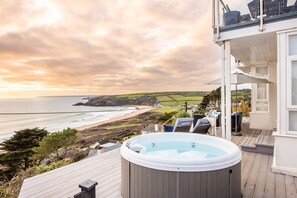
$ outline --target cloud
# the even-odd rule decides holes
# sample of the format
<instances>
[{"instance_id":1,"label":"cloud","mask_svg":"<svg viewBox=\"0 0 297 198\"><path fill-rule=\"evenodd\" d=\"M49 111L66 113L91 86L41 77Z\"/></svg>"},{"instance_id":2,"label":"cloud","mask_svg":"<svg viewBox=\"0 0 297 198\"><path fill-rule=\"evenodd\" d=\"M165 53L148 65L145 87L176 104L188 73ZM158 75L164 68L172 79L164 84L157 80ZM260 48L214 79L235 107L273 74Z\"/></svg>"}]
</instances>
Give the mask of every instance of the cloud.
<instances>
[{"instance_id":1,"label":"cloud","mask_svg":"<svg viewBox=\"0 0 297 198\"><path fill-rule=\"evenodd\" d=\"M7 87L0 90L2 97L26 96L29 92L31 96L44 95L85 94L109 94L152 91L189 90L203 90L212 88L203 85L211 78L219 77L219 50L212 41L211 18L211 6L208 0L193 0L181 1L177 0L151 1L126 0L118 1L114 0L106 1L72 1L68 0L60 1L45 1L31 0L25 3L21 0L4 1L0 14L0 85Z\"/></svg>"}]
</instances>

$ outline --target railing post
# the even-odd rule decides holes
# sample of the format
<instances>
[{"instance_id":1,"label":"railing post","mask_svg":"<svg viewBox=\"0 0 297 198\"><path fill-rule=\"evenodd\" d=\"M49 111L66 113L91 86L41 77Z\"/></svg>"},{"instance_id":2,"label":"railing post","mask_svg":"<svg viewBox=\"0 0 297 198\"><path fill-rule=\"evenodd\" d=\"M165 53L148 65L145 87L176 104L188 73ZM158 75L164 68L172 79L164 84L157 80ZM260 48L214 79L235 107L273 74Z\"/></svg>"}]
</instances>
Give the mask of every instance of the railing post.
<instances>
[{"instance_id":1,"label":"railing post","mask_svg":"<svg viewBox=\"0 0 297 198\"><path fill-rule=\"evenodd\" d=\"M226 139L230 141L231 141L231 50L230 41L228 40L229 41L225 41L225 73L226 95Z\"/></svg>"},{"instance_id":2,"label":"railing post","mask_svg":"<svg viewBox=\"0 0 297 198\"><path fill-rule=\"evenodd\" d=\"M219 28L220 23L219 10L219 0L214 1L216 2L216 8L215 17L217 21L216 27L217 39L221 38L220 37L220 26Z\"/></svg>"},{"instance_id":3,"label":"railing post","mask_svg":"<svg viewBox=\"0 0 297 198\"><path fill-rule=\"evenodd\" d=\"M212 0L212 28L215 28L215 1L217 0Z\"/></svg>"},{"instance_id":4,"label":"railing post","mask_svg":"<svg viewBox=\"0 0 297 198\"><path fill-rule=\"evenodd\" d=\"M221 46L221 126L222 138L225 139L226 137L225 129L226 125L225 116L225 44L224 42Z\"/></svg>"},{"instance_id":5,"label":"railing post","mask_svg":"<svg viewBox=\"0 0 297 198\"><path fill-rule=\"evenodd\" d=\"M94 181L90 180L88 180L80 184L79 185L80 189L81 187L81 192L76 194L75 196L74 194L74 198L96 198L96 186L98 183Z\"/></svg>"},{"instance_id":6,"label":"railing post","mask_svg":"<svg viewBox=\"0 0 297 198\"><path fill-rule=\"evenodd\" d=\"M264 10L263 1L265 0L259 0L260 2L260 22L259 31L264 31L264 20L263 22L264 18L263 19L264 15L263 17L264 13L263 10L264 12L263 8Z\"/></svg>"}]
</instances>

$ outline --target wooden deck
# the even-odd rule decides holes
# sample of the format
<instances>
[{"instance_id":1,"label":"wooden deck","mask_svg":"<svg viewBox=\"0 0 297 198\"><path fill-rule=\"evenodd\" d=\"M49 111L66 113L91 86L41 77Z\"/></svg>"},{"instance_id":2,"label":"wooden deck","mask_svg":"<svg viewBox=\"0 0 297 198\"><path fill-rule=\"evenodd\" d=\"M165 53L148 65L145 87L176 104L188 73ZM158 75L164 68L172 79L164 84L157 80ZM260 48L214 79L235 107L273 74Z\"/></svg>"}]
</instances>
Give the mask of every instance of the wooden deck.
<instances>
[{"instance_id":1,"label":"wooden deck","mask_svg":"<svg viewBox=\"0 0 297 198\"><path fill-rule=\"evenodd\" d=\"M78 185L88 179L90 179L98 182L98 185L96 189L97 197L109 197L113 198L120 197L120 178L121 172L120 167L120 155L119 148L99 156L101 157L95 156L67 166L27 179L24 182L19 197L24 198L45 197L71 197L80 191ZM247 152L242 152L242 179L241 186L243 197L261 197L274 198L297 197L297 178L295 177L272 173L270 168L274 156ZM258 130L250 130L246 127L243 127L243 136L232 136L232 141L240 147L241 143L248 137L256 137L260 134Z\"/></svg>"},{"instance_id":2,"label":"wooden deck","mask_svg":"<svg viewBox=\"0 0 297 198\"><path fill-rule=\"evenodd\" d=\"M272 137L272 131L270 130L260 130L260 134L257 138L253 137L247 137L241 145L242 152L243 151L252 152L256 153L260 153L264 154L273 155L274 151L274 143L275 139L273 135Z\"/></svg>"}]
</instances>

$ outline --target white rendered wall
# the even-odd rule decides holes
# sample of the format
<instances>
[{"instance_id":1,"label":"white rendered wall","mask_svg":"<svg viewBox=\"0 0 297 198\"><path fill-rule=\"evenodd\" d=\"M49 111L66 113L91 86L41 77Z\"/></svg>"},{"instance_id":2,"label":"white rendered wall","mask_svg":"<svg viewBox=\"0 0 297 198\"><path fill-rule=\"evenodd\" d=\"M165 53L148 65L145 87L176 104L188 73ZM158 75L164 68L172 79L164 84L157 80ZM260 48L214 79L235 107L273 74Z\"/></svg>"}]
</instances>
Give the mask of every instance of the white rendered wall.
<instances>
[{"instance_id":1,"label":"white rendered wall","mask_svg":"<svg viewBox=\"0 0 297 198\"><path fill-rule=\"evenodd\" d=\"M268 96L269 102L269 111L267 112L257 112L256 109L255 101L256 95L256 85L252 85L252 111L250 114L250 128L255 129L261 129L272 130L276 128L277 122L276 123L277 117L277 83L276 66L276 62L270 62L266 64L268 65L264 65L262 64L258 66L268 66L269 70L269 78L268 80L274 84L269 84L268 92L269 98Z\"/></svg>"},{"instance_id":2,"label":"white rendered wall","mask_svg":"<svg viewBox=\"0 0 297 198\"><path fill-rule=\"evenodd\" d=\"M297 176L297 159L296 155L297 147L297 133L291 135L288 129L288 111L289 107L288 100L288 80L291 74L287 73L287 64L288 66L287 57L287 48L288 50L287 41L287 34L291 33L295 30L291 30L287 32L278 32L278 52L277 75L277 130L273 135L275 136L274 158L272 167L272 171L289 175ZM297 33L296 29L295 32Z\"/></svg>"},{"instance_id":3,"label":"white rendered wall","mask_svg":"<svg viewBox=\"0 0 297 198\"><path fill-rule=\"evenodd\" d=\"M276 133L274 133L275 137L275 141L274 158L272 167L271 167L273 172L289 175L297 176L297 160L296 156L297 144L297 136L287 135L283 135Z\"/></svg>"}]
</instances>

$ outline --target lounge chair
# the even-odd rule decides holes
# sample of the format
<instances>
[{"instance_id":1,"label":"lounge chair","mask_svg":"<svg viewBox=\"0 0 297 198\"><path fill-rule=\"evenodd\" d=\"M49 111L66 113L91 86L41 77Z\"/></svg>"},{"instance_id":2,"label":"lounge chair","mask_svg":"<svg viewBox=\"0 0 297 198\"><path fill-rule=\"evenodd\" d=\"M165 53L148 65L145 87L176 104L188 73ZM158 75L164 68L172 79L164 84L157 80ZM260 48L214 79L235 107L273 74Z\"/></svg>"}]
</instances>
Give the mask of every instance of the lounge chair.
<instances>
[{"instance_id":1,"label":"lounge chair","mask_svg":"<svg viewBox=\"0 0 297 198\"><path fill-rule=\"evenodd\" d=\"M193 126L196 126L197 121L200 119L204 118L205 116L206 115L198 114L194 114L193 117L194 121L193 119Z\"/></svg>"},{"instance_id":2,"label":"lounge chair","mask_svg":"<svg viewBox=\"0 0 297 198\"><path fill-rule=\"evenodd\" d=\"M178 118L175 123L175 125L173 131L174 132L189 132L191 127L193 123L193 118Z\"/></svg>"},{"instance_id":3,"label":"lounge chair","mask_svg":"<svg viewBox=\"0 0 297 198\"><path fill-rule=\"evenodd\" d=\"M199 119L196 124L192 132L192 133L205 134L209 134L209 132L208 131L211 126L209 122L206 118L201 118L203 119Z\"/></svg>"}]
</instances>

